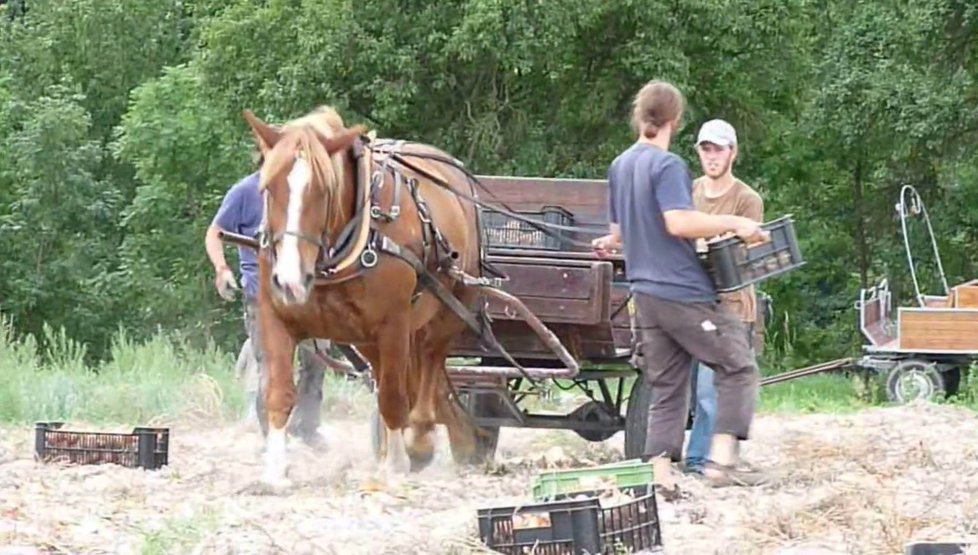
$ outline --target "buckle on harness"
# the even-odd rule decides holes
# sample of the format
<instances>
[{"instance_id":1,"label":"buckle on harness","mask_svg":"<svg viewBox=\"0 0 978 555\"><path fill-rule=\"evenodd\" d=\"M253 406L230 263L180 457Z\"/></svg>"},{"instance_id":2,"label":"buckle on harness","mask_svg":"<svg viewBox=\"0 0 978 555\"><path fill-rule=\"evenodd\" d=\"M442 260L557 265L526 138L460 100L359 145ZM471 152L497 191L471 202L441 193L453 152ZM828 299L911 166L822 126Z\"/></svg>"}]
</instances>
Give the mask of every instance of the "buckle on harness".
<instances>
[{"instance_id":1,"label":"buckle on harness","mask_svg":"<svg viewBox=\"0 0 978 555\"><path fill-rule=\"evenodd\" d=\"M362 252L360 256L360 261L361 265L365 268L370 268L374 267L377 263L379 258L376 252L370 247Z\"/></svg>"}]
</instances>

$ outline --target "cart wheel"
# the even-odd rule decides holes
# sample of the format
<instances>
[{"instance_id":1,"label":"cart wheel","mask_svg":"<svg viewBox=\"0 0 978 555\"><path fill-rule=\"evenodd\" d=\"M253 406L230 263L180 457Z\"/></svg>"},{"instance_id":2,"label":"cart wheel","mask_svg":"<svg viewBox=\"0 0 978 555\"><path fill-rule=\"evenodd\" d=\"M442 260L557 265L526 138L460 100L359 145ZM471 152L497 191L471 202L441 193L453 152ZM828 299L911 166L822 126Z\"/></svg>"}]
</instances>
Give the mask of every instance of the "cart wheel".
<instances>
[{"instance_id":1,"label":"cart wheel","mask_svg":"<svg viewBox=\"0 0 978 555\"><path fill-rule=\"evenodd\" d=\"M481 465L493 460L498 444L500 430L499 426L491 426L478 428L474 437L475 447L470 456L466 457L456 451L455 445L451 445L453 458L458 465ZM505 409L499 399L492 395L485 394L473 396L469 394L464 394L464 403L472 416L501 416L505 414Z\"/></svg>"},{"instance_id":2,"label":"cart wheel","mask_svg":"<svg viewBox=\"0 0 978 555\"><path fill-rule=\"evenodd\" d=\"M933 400L945 395L945 383L944 378L935 363L919 360L906 360L899 363L887 372L885 383L887 400L900 404L904 404L919 400Z\"/></svg>"},{"instance_id":3,"label":"cart wheel","mask_svg":"<svg viewBox=\"0 0 978 555\"><path fill-rule=\"evenodd\" d=\"M643 374L638 374L634 382L629 396L626 414L624 449L626 459L640 458L644 453L647 432L648 412L652 397L651 386L643 378Z\"/></svg>"}]
</instances>

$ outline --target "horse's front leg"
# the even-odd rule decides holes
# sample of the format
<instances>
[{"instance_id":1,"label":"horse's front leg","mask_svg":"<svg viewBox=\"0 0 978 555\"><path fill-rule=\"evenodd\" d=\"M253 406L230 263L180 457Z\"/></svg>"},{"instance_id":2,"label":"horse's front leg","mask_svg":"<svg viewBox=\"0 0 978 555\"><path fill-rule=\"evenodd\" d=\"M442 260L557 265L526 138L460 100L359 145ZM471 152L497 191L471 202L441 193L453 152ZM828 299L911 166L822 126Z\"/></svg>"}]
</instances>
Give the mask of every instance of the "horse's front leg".
<instances>
[{"instance_id":1,"label":"horse's front leg","mask_svg":"<svg viewBox=\"0 0 978 555\"><path fill-rule=\"evenodd\" d=\"M404 431L408 424L408 417L410 410L406 375L412 365L409 323L406 310L401 315L391 318L378 332L378 355L380 368L377 390L378 408L386 430L386 448L381 449L381 466L390 475L402 475L408 472L410 465L407 455L404 437Z\"/></svg>"},{"instance_id":2,"label":"horse's front leg","mask_svg":"<svg viewBox=\"0 0 978 555\"><path fill-rule=\"evenodd\" d=\"M271 486L279 488L289 487L292 482L285 477L288 464L286 452L286 426L295 402L295 387L293 379L293 360L296 342L279 319L266 311L262 311L262 339L267 367L267 382L264 392L268 433L266 437L265 454L265 466L262 481Z\"/></svg>"}]
</instances>

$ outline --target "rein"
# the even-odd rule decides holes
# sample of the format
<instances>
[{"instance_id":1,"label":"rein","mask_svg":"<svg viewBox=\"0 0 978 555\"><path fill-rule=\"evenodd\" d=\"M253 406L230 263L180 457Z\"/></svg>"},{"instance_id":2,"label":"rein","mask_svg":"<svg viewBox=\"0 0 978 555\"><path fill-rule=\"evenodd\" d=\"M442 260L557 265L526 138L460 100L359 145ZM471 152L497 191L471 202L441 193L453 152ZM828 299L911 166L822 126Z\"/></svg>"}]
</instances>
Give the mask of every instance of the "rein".
<instances>
[{"instance_id":1,"label":"rein","mask_svg":"<svg viewBox=\"0 0 978 555\"><path fill-rule=\"evenodd\" d=\"M391 149L377 148L370 144L371 137L362 137L353 145L353 156L358 162L355 182L358 186L357 205L353 216L340 232L335 245L331 245L327 230L319 238L298 232L282 231L269 238L266 221L260 230L259 244L271 263L276 262L273 245L289 234L319 247L316 265L317 282L335 283L353 279L379 262L378 250L400 259L415 270L420 288L426 289L447 306L475 333L484 347L499 352L535 389L539 384L505 348L494 335L487 314L483 310L474 315L429 271L427 257L429 246L435 250L435 263L439 270L451 270L452 262L457 255L433 223L426 204L418 192L416 179L403 177L393 167L395 189L391 208L386 212L382 211L376 194L382 186L391 160L425 177L442 188L485 209L496 211L530 224L544 232L573 244L590 248L591 244L561 236L545 227L588 233L601 233L593 229L559 225L535 220L516 212L501 202L503 209L489 207L475 196L474 184L492 194L482 183L456 160L434 155L408 154L418 158L435 160L459 169L466 175L473 190L471 195L453 189L443 177L407 161L400 151L404 141L395 141ZM395 221L399 215L399 191L405 182L417 207L423 235L423 259L397 244L372 225L372 220ZM489 278L470 278L467 284L492 289ZM373 153L382 153L386 156L381 168L372 172ZM337 275L359 260L360 267L346 276ZM577 367L564 350L567 367ZM417 290L415 300L421 294Z\"/></svg>"},{"instance_id":2,"label":"rein","mask_svg":"<svg viewBox=\"0 0 978 555\"><path fill-rule=\"evenodd\" d=\"M503 214L513 219L527 223L544 233L572 245L589 249L593 246L590 242L580 241L546 228L599 236L608 232L604 229L595 227L570 226L541 221L519 213L503 202L484 184L459 161L432 154L391 152L386 153L404 166L426 177L439 186L455 195L468 201L486 210ZM470 181L488 194L494 200L498 207L491 206L475 197L452 189L444 180L405 160L405 156L432 160L448 164L463 172Z\"/></svg>"}]
</instances>

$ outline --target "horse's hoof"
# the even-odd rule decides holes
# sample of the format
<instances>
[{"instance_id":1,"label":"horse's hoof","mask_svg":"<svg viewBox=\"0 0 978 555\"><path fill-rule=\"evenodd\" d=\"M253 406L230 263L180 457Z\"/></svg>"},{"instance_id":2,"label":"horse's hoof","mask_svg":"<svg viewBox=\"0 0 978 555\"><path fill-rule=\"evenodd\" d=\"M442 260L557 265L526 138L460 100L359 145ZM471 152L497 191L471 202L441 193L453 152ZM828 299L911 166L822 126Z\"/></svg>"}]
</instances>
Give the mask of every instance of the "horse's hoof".
<instances>
[{"instance_id":1,"label":"horse's hoof","mask_svg":"<svg viewBox=\"0 0 978 555\"><path fill-rule=\"evenodd\" d=\"M328 451L328 443L324 433L321 431L317 431L312 433L301 435L300 439L303 445L311 449L316 452L321 453Z\"/></svg>"},{"instance_id":2,"label":"horse's hoof","mask_svg":"<svg viewBox=\"0 0 978 555\"><path fill-rule=\"evenodd\" d=\"M415 473L420 472L429 466L434 459L435 454L433 450L432 451L420 452L408 452L408 455L410 463L410 472Z\"/></svg>"},{"instance_id":3,"label":"horse's hoof","mask_svg":"<svg viewBox=\"0 0 978 555\"><path fill-rule=\"evenodd\" d=\"M265 474L261 480L261 484L274 491L282 491L291 489L294 485L292 481L286 477L282 476L269 475Z\"/></svg>"}]
</instances>

